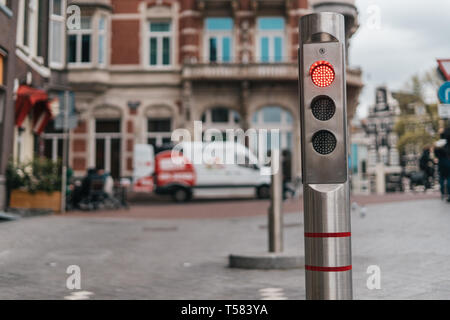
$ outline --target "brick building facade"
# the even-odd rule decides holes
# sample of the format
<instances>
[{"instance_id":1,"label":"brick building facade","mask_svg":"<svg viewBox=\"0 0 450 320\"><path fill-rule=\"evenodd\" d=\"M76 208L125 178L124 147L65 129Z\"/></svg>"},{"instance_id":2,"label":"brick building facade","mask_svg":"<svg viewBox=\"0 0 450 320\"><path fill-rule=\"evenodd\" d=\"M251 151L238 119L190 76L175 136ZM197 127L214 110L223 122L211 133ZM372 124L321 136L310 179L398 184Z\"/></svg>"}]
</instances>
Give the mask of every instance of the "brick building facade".
<instances>
[{"instance_id":1,"label":"brick building facade","mask_svg":"<svg viewBox=\"0 0 450 320\"><path fill-rule=\"evenodd\" d=\"M290 149L292 156L292 175L300 175L300 140L297 79L298 18L321 8L322 4L330 1L278 0L73 0L68 3L80 6L82 15L80 30L70 30L67 38L69 81L75 92L77 110L80 115L78 127L71 132L70 161L76 175L82 175L88 167L103 167L115 177L132 176L133 146L138 143L148 143L159 146L170 141L172 131L177 128L193 129L194 121L202 121L203 130L214 127L221 131L230 128L280 129L282 149ZM362 84L360 70L349 68L347 76L349 117L353 116ZM332 1L336 5L333 10L343 10L349 27L347 34L350 38L357 28L357 11L352 1Z\"/></svg>"},{"instance_id":2,"label":"brick building facade","mask_svg":"<svg viewBox=\"0 0 450 320\"><path fill-rule=\"evenodd\" d=\"M16 59L15 82L16 97L20 96L21 88L30 88L34 93L44 93L45 103L49 113L49 118L55 119L63 109L64 96L70 89L67 76L65 44L66 38L66 10L67 4L66 0L18 0L18 18L16 42ZM20 162L31 160L35 155L46 156L55 160L62 157L62 136L59 139L59 150L53 142L52 132L58 132L61 136L63 131L54 128L54 121L45 122L42 128L38 128L40 114L36 112L38 105L33 106L27 113L23 121L17 121L18 114L23 112L20 103L16 98L16 114L13 155Z\"/></svg>"},{"instance_id":3,"label":"brick building facade","mask_svg":"<svg viewBox=\"0 0 450 320\"><path fill-rule=\"evenodd\" d=\"M16 1L10 1L2 0L0 3L0 30L2 30L2 34L0 37L0 148L1 152L0 159L0 210L3 210L6 201L5 198L6 191L5 184L6 180L5 175L7 165L13 146L11 137L13 133L14 119L14 103L13 96L14 86L15 60L16 31L18 6Z\"/></svg>"}]
</instances>

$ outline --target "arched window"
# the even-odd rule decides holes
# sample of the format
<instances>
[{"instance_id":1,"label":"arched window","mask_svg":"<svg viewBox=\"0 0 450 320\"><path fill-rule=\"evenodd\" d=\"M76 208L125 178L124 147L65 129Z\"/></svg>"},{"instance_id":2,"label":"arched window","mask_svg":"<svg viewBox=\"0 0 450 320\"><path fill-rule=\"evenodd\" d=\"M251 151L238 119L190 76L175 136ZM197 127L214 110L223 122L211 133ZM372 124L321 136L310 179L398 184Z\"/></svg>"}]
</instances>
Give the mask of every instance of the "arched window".
<instances>
[{"instance_id":1,"label":"arched window","mask_svg":"<svg viewBox=\"0 0 450 320\"><path fill-rule=\"evenodd\" d=\"M99 169L103 169L107 172L110 172L113 178L117 179L121 177L122 148L122 115L120 109L112 106L103 106L95 109L92 115L93 127L95 134L90 139L94 139L93 144L94 151L92 164Z\"/></svg>"},{"instance_id":2,"label":"arched window","mask_svg":"<svg viewBox=\"0 0 450 320\"><path fill-rule=\"evenodd\" d=\"M278 106L268 106L260 109L253 114L252 121L252 128L257 129L264 129L268 130L273 129L280 129L280 138L279 145L282 150L292 150L293 117L292 117L291 113ZM267 143L270 144L271 139L267 139ZM268 135L270 136L270 131Z\"/></svg>"},{"instance_id":3,"label":"arched window","mask_svg":"<svg viewBox=\"0 0 450 320\"><path fill-rule=\"evenodd\" d=\"M238 112L228 108L220 107L216 107L206 110L201 116L203 132L208 131L209 134L203 135L203 141L209 141L216 140L215 136L219 133L222 135L222 141L228 140L226 136L226 129L240 129L241 118ZM210 130L213 129L214 131Z\"/></svg>"},{"instance_id":4,"label":"arched window","mask_svg":"<svg viewBox=\"0 0 450 320\"><path fill-rule=\"evenodd\" d=\"M148 109L145 114L146 116L145 120L146 132L146 139L147 143L152 145L157 148L162 147L171 143L171 137L174 125L174 116L171 108L165 105L156 105L158 106L153 106Z\"/></svg>"},{"instance_id":5,"label":"arched window","mask_svg":"<svg viewBox=\"0 0 450 320\"><path fill-rule=\"evenodd\" d=\"M96 118L95 121L95 164L97 169L103 169L107 172L111 173L112 177L116 179L120 178L121 174L121 118Z\"/></svg>"},{"instance_id":6,"label":"arched window","mask_svg":"<svg viewBox=\"0 0 450 320\"><path fill-rule=\"evenodd\" d=\"M270 149L278 149L282 152L283 166L283 173L286 179L290 180L292 176L292 166L291 166L293 143L293 129L294 127L292 114L279 106L267 106L260 109L253 114L251 127L259 132L257 139L251 139L249 147L256 154L260 154L261 151L268 157ZM266 136L262 135L260 130L267 130ZM265 150L258 150L261 146L265 147ZM275 129L279 130L279 134L273 131ZM268 161L267 157L264 161Z\"/></svg>"}]
</instances>

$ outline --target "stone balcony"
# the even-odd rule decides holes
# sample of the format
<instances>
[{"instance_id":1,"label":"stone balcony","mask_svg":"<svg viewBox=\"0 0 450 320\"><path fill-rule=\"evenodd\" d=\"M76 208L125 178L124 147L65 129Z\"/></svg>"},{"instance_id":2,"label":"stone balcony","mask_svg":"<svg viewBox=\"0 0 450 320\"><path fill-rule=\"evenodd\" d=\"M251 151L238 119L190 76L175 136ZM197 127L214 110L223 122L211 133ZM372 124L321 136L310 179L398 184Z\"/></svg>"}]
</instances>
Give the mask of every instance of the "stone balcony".
<instances>
[{"instance_id":1,"label":"stone balcony","mask_svg":"<svg viewBox=\"0 0 450 320\"><path fill-rule=\"evenodd\" d=\"M238 81L242 80L259 81L298 81L298 65L294 63L251 63L249 64L185 64L182 69L182 77L184 80L199 81ZM361 70L357 68L353 68L347 67L347 84L350 86L362 87Z\"/></svg>"},{"instance_id":2,"label":"stone balcony","mask_svg":"<svg viewBox=\"0 0 450 320\"><path fill-rule=\"evenodd\" d=\"M275 80L282 81L297 81L298 77L298 73L297 64L293 63L273 63L269 64L265 63L253 63L249 64L184 64L182 71L182 77L184 80L203 81L201 80L210 81L233 81L240 80L263 81L271 81Z\"/></svg>"}]
</instances>

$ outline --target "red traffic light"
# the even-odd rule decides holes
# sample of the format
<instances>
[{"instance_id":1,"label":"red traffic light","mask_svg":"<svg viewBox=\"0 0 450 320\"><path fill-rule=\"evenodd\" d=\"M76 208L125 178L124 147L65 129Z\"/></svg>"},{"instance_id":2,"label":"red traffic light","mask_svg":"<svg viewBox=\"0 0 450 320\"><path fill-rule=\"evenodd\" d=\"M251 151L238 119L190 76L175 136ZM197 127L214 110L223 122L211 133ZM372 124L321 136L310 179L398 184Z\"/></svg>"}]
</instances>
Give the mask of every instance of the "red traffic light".
<instances>
[{"instance_id":1,"label":"red traffic light","mask_svg":"<svg viewBox=\"0 0 450 320\"><path fill-rule=\"evenodd\" d=\"M317 61L311 66L310 71L311 78L314 84L319 87L326 87L330 86L333 82L335 78L335 72L333 67L329 62L325 61Z\"/></svg>"}]
</instances>

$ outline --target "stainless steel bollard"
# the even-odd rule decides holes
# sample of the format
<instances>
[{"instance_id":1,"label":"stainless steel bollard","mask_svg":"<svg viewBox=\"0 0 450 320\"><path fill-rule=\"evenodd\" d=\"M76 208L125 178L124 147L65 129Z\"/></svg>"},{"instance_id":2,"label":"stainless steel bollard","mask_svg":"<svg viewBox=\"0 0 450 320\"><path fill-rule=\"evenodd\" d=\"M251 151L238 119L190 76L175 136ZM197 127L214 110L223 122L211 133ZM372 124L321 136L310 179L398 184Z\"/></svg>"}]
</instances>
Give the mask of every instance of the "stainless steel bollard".
<instances>
[{"instance_id":1,"label":"stainless steel bollard","mask_svg":"<svg viewBox=\"0 0 450 320\"><path fill-rule=\"evenodd\" d=\"M299 32L299 80L301 127L302 173L304 189L303 197L304 205L306 299L352 299L352 278L350 212L348 176L348 142L346 107L346 57L344 17L340 14L324 12L305 16L300 19Z\"/></svg>"},{"instance_id":2,"label":"stainless steel bollard","mask_svg":"<svg viewBox=\"0 0 450 320\"><path fill-rule=\"evenodd\" d=\"M269 247L269 252L275 253L279 253L283 251L283 218L282 214L283 196L283 179L280 154L279 150L272 150L271 169L271 193L270 191L271 199L271 203L269 208L268 221Z\"/></svg>"}]
</instances>

